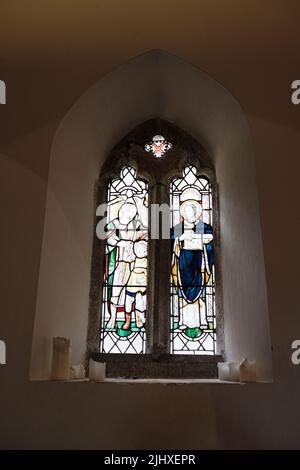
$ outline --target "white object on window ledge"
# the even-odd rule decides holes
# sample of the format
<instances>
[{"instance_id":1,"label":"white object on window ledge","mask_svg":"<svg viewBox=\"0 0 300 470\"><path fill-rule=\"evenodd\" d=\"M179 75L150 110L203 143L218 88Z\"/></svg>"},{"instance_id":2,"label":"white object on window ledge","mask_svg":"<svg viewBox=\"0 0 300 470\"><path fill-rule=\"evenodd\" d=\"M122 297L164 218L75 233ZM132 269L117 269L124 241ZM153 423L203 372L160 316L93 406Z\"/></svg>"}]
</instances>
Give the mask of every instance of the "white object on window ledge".
<instances>
[{"instance_id":1,"label":"white object on window ledge","mask_svg":"<svg viewBox=\"0 0 300 470\"><path fill-rule=\"evenodd\" d=\"M70 368L70 379L81 379L85 378L85 370L84 366L80 363L81 364L72 365Z\"/></svg>"},{"instance_id":2,"label":"white object on window ledge","mask_svg":"<svg viewBox=\"0 0 300 470\"><path fill-rule=\"evenodd\" d=\"M106 375L106 363L97 362L90 358L89 363L89 380L97 382L101 382L105 381Z\"/></svg>"},{"instance_id":3,"label":"white object on window ledge","mask_svg":"<svg viewBox=\"0 0 300 470\"><path fill-rule=\"evenodd\" d=\"M52 367L51 378L54 380L68 380L70 377L70 367L71 345L71 340L67 338L59 337L54 337L52 341L53 346L52 355Z\"/></svg>"},{"instance_id":4,"label":"white object on window ledge","mask_svg":"<svg viewBox=\"0 0 300 470\"><path fill-rule=\"evenodd\" d=\"M256 361L254 360L251 361L245 358L240 364L239 369L239 378L240 382L255 382L257 381L256 370Z\"/></svg>"},{"instance_id":5,"label":"white object on window ledge","mask_svg":"<svg viewBox=\"0 0 300 470\"><path fill-rule=\"evenodd\" d=\"M220 362L222 363L218 363L218 376L219 380L232 381L236 382L239 381L239 364L232 362Z\"/></svg>"}]
</instances>

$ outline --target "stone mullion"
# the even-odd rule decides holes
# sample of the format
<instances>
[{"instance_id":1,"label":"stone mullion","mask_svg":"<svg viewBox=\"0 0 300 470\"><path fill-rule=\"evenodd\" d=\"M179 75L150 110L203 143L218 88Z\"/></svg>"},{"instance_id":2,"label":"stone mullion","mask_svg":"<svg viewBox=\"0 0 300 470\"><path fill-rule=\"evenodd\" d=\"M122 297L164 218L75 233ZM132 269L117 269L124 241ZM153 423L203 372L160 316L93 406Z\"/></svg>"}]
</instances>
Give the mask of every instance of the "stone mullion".
<instances>
[{"instance_id":1,"label":"stone mullion","mask_svg":"<svg viewBox=\"0 0 300 470\"><path fill-rule=\"evenodd\" d=\"M160 239L154 240L155 252L155 260L154 281L153 285L155 290L154 297L154 307L153 311L154 317L154 335L153 348L152 352L155 354L165 354L169 353L170 321L170 272L171 258L170 241L169 239L163 240L160 232ZM156 188L156 203L160 205L163 204L169 204L169 192L166 186L157 183Z\"/></svg>"}]
</instances>

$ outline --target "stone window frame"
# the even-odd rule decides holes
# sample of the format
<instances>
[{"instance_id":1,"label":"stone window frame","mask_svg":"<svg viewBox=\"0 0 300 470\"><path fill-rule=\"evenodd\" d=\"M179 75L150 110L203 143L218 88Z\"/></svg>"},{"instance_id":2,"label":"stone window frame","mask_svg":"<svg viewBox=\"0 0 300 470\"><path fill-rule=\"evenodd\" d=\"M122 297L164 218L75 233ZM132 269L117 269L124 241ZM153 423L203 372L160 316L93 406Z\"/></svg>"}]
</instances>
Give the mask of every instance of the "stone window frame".
<instances>
[{"instance_id":1,"label":"stone window frame","mask_svg":"<svg viewBox=\"0 0 300 470\"><path fill-rule=\"evenodd\" d=\"M223 360L224 350L224 335L220 249L219 214L218 187L215 173L211 158L202 145L186 132L165 120L152 119L136 127L111 150L102 168L94 190L94 224L89 303L89 314L86 358L106 363L107 377L146 378L215 378L217 374L217 363ZM170 275L171 257L170 240L153 240L149 236L148 247L148 272L146 338L146 354L105 354L99 352L103 286L101 281L104 277L105 240L100 240L96 235L96 226L99 220L96 216L96 208L107 199L107 186L112 179L119 177L121 167L129 165L136 169L138 178L148 182L149 204L161 204L170 202L170 183L173 178L182 177L182 170L188 163L196 166L198 176L204 176L209 179L212 190L215 265L216 338L217 350L215 355L170 355ZM145 146L155 134L160 134L172 143L172 148L160 159L145 151Z\"/></svg>"}]
</instances>

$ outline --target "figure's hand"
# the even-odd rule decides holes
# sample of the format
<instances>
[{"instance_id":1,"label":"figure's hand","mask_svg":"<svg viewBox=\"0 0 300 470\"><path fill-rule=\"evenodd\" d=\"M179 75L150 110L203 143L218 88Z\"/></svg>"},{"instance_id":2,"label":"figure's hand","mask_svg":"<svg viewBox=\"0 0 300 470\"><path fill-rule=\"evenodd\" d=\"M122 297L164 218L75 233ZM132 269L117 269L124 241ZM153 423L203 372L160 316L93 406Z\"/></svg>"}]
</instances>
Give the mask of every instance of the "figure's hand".
<instances>
[{"instance_id":1,"label":"figure's hand","mask_svg":"<svg viewBox=\"0 0 300 470\"><path fill-rule=\"evenodd\" d=\"M140 237L141 240L147 240L148 238L148 233L146 230Z\"/></svg>"},{"instance_id":2,"label":"figure's hand","mask_svg":"<svg viewBox=\"0 0 300 470\"><path fill-rule=\"evenodd\" d=\"M180 241L188 240L191 241L193 237L193 232L189 231L185 231L179 238Z\"/></svg>"}]
</instances>

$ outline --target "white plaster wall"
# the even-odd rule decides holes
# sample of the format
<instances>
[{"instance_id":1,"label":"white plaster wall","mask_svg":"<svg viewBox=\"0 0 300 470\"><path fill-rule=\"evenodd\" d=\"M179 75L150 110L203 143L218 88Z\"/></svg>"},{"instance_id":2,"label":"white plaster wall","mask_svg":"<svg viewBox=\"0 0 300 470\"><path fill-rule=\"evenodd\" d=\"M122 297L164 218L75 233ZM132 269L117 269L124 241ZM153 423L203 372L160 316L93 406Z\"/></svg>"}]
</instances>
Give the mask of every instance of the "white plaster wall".
<instances>
[{"instance_id":1,"label":"white plaster wall","mask_svg":"<svg viewBox=\"0 0 300 470\"><path fill-rule=\"evenodd\" d=\"M152 117L161 117L171 121L193 134L210 152L215 164L220 192L220 219L224 304L225 344L227 359L239 360L244 356L256 358L260 365L260 378L269 380L272 376L272 366L263 254L262 249L254 162L248 126L241 108L232 96L221 85L201 71L170 55L160 51L152 51L131 61L108 75L91 88L75 103L62 122L55 137L51 154L45 222L33 340L31 374L32 378L48 377L50 370L50 337L57 335L69 336L72 341L72 362L79 362L85 354L93 222L93 188L100 169L109 151L118 140L136 125Z\"/></svg>"}]
</instances>

